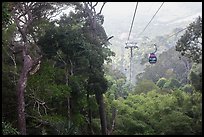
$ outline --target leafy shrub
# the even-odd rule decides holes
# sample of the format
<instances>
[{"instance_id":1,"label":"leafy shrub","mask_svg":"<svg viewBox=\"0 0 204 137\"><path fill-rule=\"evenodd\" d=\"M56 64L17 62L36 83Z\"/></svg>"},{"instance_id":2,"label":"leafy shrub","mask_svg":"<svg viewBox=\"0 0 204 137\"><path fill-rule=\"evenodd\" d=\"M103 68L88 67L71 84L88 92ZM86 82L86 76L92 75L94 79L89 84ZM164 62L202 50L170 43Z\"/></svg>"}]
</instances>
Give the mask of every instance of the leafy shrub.
<instances>
[{"instance_id":1,"label":"leafy shrub","mask_svg":"<svg viewBox=\"0 0 204 137\"><path fill-rule=\"evenodd\" d=\"M18 135L19 134L17 130L17 129L12 127L11 123L2 121L2 131L3 135Z\"/></svg>"},{"instance_id":2,"label":"leafy shrub","mask_svg":"<svg viewBox=\"0 0 204 137\"><path fill-rule=\"evenodd\" d=\"M167 81L167 79L163 77L159 79L156 84L158 87L163 88L164 85Z\"/></svg>"},{"instance_id":3,"label":"leafy shrub","mask_svg":"<svg viewBox=\"0 0 204 137\"><path fill-rule=\"evenodd\" d=\"M144 80L140 82L139 82L135 88L135 93L138 94L142 93L146 93L152 90L157 89L158 89L158 88L155 83L149 80Z\"/></svg>"},{"instance_id":4,"label":"leafy shrub","mask_svg":"<svg viewBox=\"0 0 204 137\"><path fill-rule=\"evenodd\" d=\"M164 84L163 88L170 89L178 89L181 85L181 83L176 79L171 78L171 79Z\"/></svg>"},{"instance_id":5,"label":"leafy shrub","mask_svg":"<svg viewBox=\"0 0 204 137\"><path fill-rule=\"evenodd\" d=\"M192 85L188 84L185 85L185 86L181 88L182 90L188 93L193 93L194 88L193 87Z\"/></svg>"}]
</instances>

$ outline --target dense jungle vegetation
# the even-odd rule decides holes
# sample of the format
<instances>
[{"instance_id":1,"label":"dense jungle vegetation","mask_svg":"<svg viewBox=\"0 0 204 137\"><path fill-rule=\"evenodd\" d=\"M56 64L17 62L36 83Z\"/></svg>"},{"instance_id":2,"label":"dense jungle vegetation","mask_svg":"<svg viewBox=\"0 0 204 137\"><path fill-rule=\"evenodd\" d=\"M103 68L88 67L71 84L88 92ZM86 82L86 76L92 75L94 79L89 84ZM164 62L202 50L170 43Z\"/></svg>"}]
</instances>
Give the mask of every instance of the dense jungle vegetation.
<instances>
[{"instance_id":1,"label":"dense jungle vegetation","mask_svg":"<svg viewBox=\"0 0 204 137\"><path fill-rule=\"evenodd\" d=\"M158 62L153 65L147 65L143 72L137 75L137 83L133 84L129 83L125 75L119 69L112 67L111 62L115 54L111 49L109 40L111 37L106 34L103 24L105 17L101 13L106 3L102 3L100 11L96 12L95 7L98 3L90 2L60 2L56 3L48 2L3 2L2 5L2 134L7 135L112 135L202 135L202 18L199 17L193 22L187 26L187 30L172 47L158 55ZM50 20L63 10L70 7L74 9L67 15L63 14L59 20ZM163 45L168 44L164 42Z\"/></svg>"}]
</instances>

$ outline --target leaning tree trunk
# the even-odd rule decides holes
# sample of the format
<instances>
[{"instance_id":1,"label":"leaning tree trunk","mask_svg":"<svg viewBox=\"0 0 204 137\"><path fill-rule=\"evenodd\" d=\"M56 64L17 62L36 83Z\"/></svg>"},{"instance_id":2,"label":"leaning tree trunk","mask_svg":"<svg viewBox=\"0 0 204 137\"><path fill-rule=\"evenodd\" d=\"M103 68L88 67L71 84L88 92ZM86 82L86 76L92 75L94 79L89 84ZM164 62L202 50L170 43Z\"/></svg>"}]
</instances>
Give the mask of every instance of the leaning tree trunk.
<instances>
[{"instance_id":1,"label":"leaning tree trunk","mask_svg":"<svg viewBox=\"0 0 204 137\"><path fill-rule=\"evenodd\" d=\"M26 135L26 127L25 110L25 106L24 93L26 86L29 73L32 69L32 72L36 71L40 68L35 66L37 66L41 63L40 62L41 57L40 57L34 61L32 59L28 54L27 56L26 46L24 46L24 48L22 52L23 54L23 66L17 86L17 94L18 108L17 106L18 112L18 128L20 132L22 135ZM33 72L32 74L34 74Z\"/></svg>"},{"instance_id":2,"label":"leaning tree trunk","mask_svg":"<svg viewBox=\"0 0 204 137\"><path fill-rule=\"evenodd\" d=\"M28 74L32 67L32 60L30 56L28 55L26 55L26 51L24 50L22 51L23 55L23 66L17 86L17 92L18 108L18 126L19 130L22 135L26 135L26 127L25 112L25 108L24 93L27 81Z\"/></svg>"},{"instance_id":3,"label":"leaning tree trunk","mask_svg":"<svg viewBox=\"0 0 204 137\"><path fill-rule=\"evenodd\" d=\"M28 53L28 49L29 43L27 38L28 30L28 26L29 28L34 19L31 12L32 9L30 8L36 3L13 3L15 4L12 10L12 16L16 25L18 29L18 31L21 36L23 43L22 43L20 52L22 52L23 64L23 68L22 66L20 77L18 81L17 88L17 101L18 105L17 109L18 113L18 128L20 132L20 134L25 135L26 135L26 124L25 113L25 109L24 92L26 87L28 75L32 68L32 67L37 65L40 63L39 60L40 58L36 60L36 62L32 60Z\"/></svg>"},{"instance_id":4,"label":"leaning tree trunk","mask_svg":"<svg viewBox=\"0 0 204 137\"><path fill-rule=\"evenodd\" d=\"M43 16L43 18L50 13L50 11L54 11L57 10L53 7L52 9L52 5L51 3L31 2L15 2L11 4L12 6L12 12L11 10L12 17L17 28L23 43L22 47L23 47L22 51L23 55L23 65L19 80L18 81L17 87L18 107L18 118L19 130L21 134L25 135L26 133L25 112L25 108L24 93L26 86L28 75L29 74L33 75L39 68L40 66L40 60L42 56L38 57L40 58L35 57L31 58L29 55L28 50L27 50L30 43L29 40L32 41L26 37L28 36L26 35L31 34L29 27L30 28L32 28L34 24L32 23L39 21ZM47 5L51 6L50 8L47 8ZM49 11L49 13L47 12L43 12L45 11ZM37 14L39 13L37 12L41 13L43 14Z\"/></svg>"}]
</instances>

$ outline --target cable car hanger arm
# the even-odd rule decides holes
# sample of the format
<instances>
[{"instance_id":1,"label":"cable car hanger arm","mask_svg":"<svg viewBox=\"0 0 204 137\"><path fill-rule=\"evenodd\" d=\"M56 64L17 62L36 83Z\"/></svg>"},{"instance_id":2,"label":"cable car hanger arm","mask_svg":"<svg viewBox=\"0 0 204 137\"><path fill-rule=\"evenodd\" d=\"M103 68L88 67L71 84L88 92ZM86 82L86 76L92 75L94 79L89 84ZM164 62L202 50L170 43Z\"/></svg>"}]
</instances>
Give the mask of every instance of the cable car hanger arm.
<instances>
[{"instance_id":1,"label":"cable car hanger arm","mask_svg":"<svg viewBox=\"0 0 204 137\"><path fill-rule=\"evenodd\" d=\"M155 45L154 43L155 51L151 53L156 53L157 51L156 43Z\"/></svg>"}]
</instances>

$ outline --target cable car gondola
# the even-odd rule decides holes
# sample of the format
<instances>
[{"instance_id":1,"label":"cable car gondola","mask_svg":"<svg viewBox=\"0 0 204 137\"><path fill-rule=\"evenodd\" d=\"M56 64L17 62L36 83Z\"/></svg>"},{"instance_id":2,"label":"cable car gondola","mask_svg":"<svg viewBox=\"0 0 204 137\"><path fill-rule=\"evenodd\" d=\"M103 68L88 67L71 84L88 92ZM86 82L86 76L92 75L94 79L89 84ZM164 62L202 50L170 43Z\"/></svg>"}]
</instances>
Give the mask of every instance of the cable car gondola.
<instances>
[{"instance_id":1,"label":"cable car gondola","mask_svg":"<svg viewBox=\"0 0 204 137\"><path fill-rule=\"evenodd\" d=\"M157 62L157 58L155 54L154 53L150 53L149 56L149 63L151 64L155 64Z\"/></svg>"},{"instance_id":2,"label":"cable car gondola","mask_svg":"<svg viewBox=\"0 0 204 137\"><path fill-rule=\"evenodd\" d=\"M149 63L151 64L155 64L157 62L157 58L155 54L157 50L157 48L155 44L154 43L155 48L155 52L150 53L149 56Z\"/></svg>"}]
</instances>

